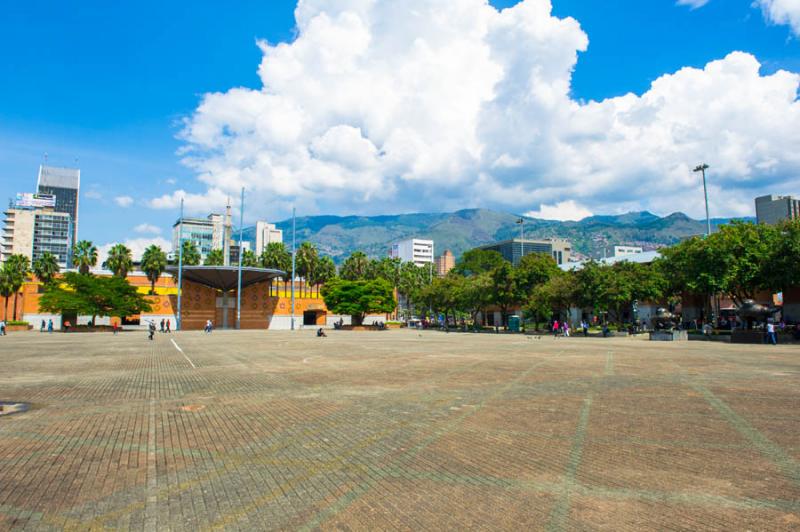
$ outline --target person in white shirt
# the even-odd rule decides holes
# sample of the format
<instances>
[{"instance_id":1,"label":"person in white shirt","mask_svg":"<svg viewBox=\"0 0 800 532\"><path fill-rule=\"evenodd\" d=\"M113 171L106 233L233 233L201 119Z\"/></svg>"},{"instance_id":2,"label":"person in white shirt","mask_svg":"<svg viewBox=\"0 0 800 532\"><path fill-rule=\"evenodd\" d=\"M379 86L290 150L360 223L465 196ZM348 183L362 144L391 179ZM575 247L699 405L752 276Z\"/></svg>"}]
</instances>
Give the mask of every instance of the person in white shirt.
<instances>
[{"instance_id":1,"label":"person in white shirt","mask_svg":"<svg viewBox=\"0 0 800 532\"><path fill-rule=\"evenodd\" d=\"M777 338L775 330L775 325L771 321L767 323L767 339L769 343L773 345L777 345Z\"/></svg>"}]
</instances>

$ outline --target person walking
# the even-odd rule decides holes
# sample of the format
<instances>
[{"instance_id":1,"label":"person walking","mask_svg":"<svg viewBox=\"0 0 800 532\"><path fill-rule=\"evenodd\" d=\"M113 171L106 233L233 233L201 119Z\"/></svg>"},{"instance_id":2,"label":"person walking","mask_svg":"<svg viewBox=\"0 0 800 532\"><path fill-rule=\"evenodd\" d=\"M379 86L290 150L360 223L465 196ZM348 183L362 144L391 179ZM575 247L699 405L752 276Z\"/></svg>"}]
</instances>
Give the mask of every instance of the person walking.
<instances>
[{"instance_id":1,"label":"person walking","mask_svg":"<svg viewBox=\"0 0 800 532\"><path fill-rule=\"evenodd\" d=\"M6 324L5 320L0 320L0 336L5 336L6 334Z\"/></svg>"},{"instance_id":2,"label":"person walking","mask_svg":"<svg viewBox=\"0 0 800 532\"><path fill-rule=\"evenodd\" d=\"M772 345L777 345L777 337L774 323L771 321L767 323L767 338L768 342Z\"/></svg>"},{"instance_id":3,"label":"person walking","mask_svg":"<svg viewBox=\"0 0 800 532\"><path fill-rule=\"evenodd\" d=\"M40 329L40 333L42 333L44 332L46 327L46 323L44 319L41 320Z\"/></svg>"},{"instance_id":4,"label":"person walking","mask_svg":"<svg viewBox=\"0 0 800 532\"><path fill-rule=\"evenodd\" d=\"M570 335L570 326L568 321L564 321L563 324L563 334L565 337L569 337Z\"/></svg>"},{"instance_id":5,"label":"person walking","mask_svg":"<svg viewBox=\"0 0 800 532\"><path fill-rule=\"evenodd\" d=\"M558 320L557 319L553 321L552 329L554 337L557 337L559 333L560 325Z\"/></svg>"},{"instance_id":6,"label":"person walking","mask_svg":"<svg viewBox=\"0 0 800 532\"><path fill-rule=\"evenodd\" d=\"M69 332L69 330L71 326L71 324L69 320L68 320L64 322L64 331L65 333Z\"/></svg>"},{"instance_id":7,"label":"person walking","mask_svg":"<svg viewBox=\"0 0 800 532\"><path fill-rule=\"evenodd\" d=\"M117 335L118 331L118 324L116 320L112 321L112 330L114 335Z\"/></svg>"},{"instance_id":8,"label":"person walking","mask_svg":"<svg viewBox=\"0 0 800 532\"><path fill-rule=\"evenodd\" d=\"M213 323L212 322L209 318L206 323L205 330L206 333L209 334L212 332Z\"/></svg>"},{"instance_id":9,"label":"person walking","mask_svg":"<svg viewBox=\"0 0 800 532\"><path fill-rule=\"evenodd\" d=\"M160 332L163 333L165 332L165 320L162 318L160 322Z\"/></svg>"},{"instance_id":10,"label":"person walking","mask_svg":"<svg viewBox=\"0 0 800 532\"><path fill-rule=\"evenodd\" d=\"M584 320L582 320L581 325L584 337L588 337L588 323Z\"/></svg>"},{"instance_id":11,"label":"person walking","mask_svg":"<svg viewBox=\"0 0 800 532\"><path fill-rule=\"evenodd\" d=\"M48 334L52 334L54 328L52 319L49 319L48 321L47 328Z\"/></svg>"},{"instance_id":12,"label":"person walking","mask_svg":"<svg viewBox=\"0 0 800 532\"><path fill-rule=\"evenodd\" d=\"M151 341L154 339L154 335L156 331L156 327L155 322L151 321L150 320L149 327L149 340Z\"/></svg>"},{"instance_id":13,"label":"person walking","mask_svg":"<svg viewBox=\"0 0 800 532\"><path fill-rule=\"evenodd\" d=\"M166 321L166 331L167 333L171 333L171 321L172 320L168 319Z\"/></svg>"}]
</instances>

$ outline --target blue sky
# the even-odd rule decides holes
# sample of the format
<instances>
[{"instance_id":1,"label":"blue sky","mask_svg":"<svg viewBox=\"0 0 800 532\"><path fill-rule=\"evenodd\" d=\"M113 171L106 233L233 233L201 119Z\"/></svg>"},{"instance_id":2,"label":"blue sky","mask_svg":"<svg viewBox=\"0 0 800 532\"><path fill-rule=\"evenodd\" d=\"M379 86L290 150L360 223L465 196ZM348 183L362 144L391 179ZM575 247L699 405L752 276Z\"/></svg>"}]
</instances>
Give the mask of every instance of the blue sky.
<instances>
[{"instance_id":1,"label":"blue sky","mask_svg":"<svg viewBox=\"0 0 800 532\"><path fill-rule=\"evenodd\" d=\"M176 211L152 208L151 200L179 189L202 195L212 186L195 178L210 166L186 167L177 151L196 142L176 138L207 92L225 92L237 86L260 90L263 83L257 71L263 55L255 41L292 42L297 34L293 0L176 3L143 1L133 4L86 1L69 3L32 0L0 6L0 190L6 197L34 188L37 167L47 152L50 164L70 166L77 160L82 172L81 234L99 243L155 235L158 227L165 237ZM588 50L579 53L568 94L578 104L648 91L653 80L686 67L700 68L735 51L749 52L761 63L760 76L768 76L781 69L800 73L800 45L790 26L770 22L750 0L713 0L696 10L669 0L609 0L601 3L582 0L553 0L553 18L575 17L588 38ZM365 213L413 210L414 203L403 200L402 194L412 194L402 182L396 196L378 194L362 205L297 201L309 212ZM592 213L636 207L681 211L682 201L674 201L674 208L630 197L617 205L605 197L587 197L576 203ZM568 200L550 195L528 208L501 197L486 197L486 204L465 195L464 206L484 206L522 212L543 212ZM264 215L282 218L289 210L272 204ZM512 174L503 178L513 192L522 179ZM491 3L500 9L517 3L508 0L496 0ZM113 198L122 196L132 198L132 204L122 207ZM721 216L742 213L727 211L721 203L714 214ZM133 228L144 223L152 226L137 236ZM758 184L742 184L744 190L757 189ZM549 188L544 180L535 186ZM527 172L542 171L531 165Z\"/></svg>"}]
</instances>

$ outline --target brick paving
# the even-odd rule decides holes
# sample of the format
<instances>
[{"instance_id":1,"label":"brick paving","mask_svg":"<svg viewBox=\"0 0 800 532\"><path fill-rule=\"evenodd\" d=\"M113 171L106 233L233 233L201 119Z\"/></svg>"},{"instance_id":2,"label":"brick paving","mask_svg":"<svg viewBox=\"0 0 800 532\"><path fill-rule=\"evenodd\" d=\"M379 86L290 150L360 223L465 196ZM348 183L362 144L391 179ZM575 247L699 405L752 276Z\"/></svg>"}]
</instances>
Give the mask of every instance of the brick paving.
<instances>
[{"instance_id":1,"label":"brick paving","mask_svg":"<svg viewBox=\"0 0 800 532\"><path fill-rule=\"evenodd\" d=\"M149 343L144 332L110 335L17 333L0 339L0 401L32 403L30 411L0 417L0 529L71 530L116 528L153 530L386 529L666 530L800 529L800 349L790 346L736 346L707 343L652 343L629 339L563 339L405 331L335 332L320 340L310 332L217 332L211 335L191 332L162 336Z\"/></svg>"}]
</instances>

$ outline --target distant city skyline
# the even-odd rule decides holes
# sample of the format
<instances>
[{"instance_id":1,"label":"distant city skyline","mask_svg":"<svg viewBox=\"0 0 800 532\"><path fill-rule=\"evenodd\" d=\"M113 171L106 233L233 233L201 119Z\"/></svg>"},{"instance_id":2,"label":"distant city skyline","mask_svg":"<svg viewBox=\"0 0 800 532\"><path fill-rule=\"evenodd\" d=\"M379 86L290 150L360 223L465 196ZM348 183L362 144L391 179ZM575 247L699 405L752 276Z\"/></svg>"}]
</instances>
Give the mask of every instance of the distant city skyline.
<instances>
[{"instance_id":1,"label":"distant city skyline","mask_svg":"<svg viewBox=\"0 0 800 532\"><path fill-rule=\"evenodd\" d=\"M800 162L793 148L800 142L800 9L786 0L687 0L654 2L624 1L602 7L578 0L492 1L454 0L446 5L446 25L425 14L433 8L430 0L416 0L393 12L385 2L346 13L344 1L302 1L278 0L267 3L247 1L223 7L211 1L194 3L191 10L147 1L130 8L91 1L70 6L43 1L0 7L0 73L7 82L0 87L0 181L5 198L32 191L40 164L81 168L80 235L104 249L119 240L138 250L153 242L167 249L180 197L185 197L189 217L221 210L243 185L249 190L245 222L284 220L296 204L299 214L385 214L481 207L545 218L576 219L588 215L648 210L662 215L681 210L695 218L703 217L702 186L690 168L708 162L711 217L754 215L753 198L765 194L800 194Z\"/></svg>"}]
</instances>

